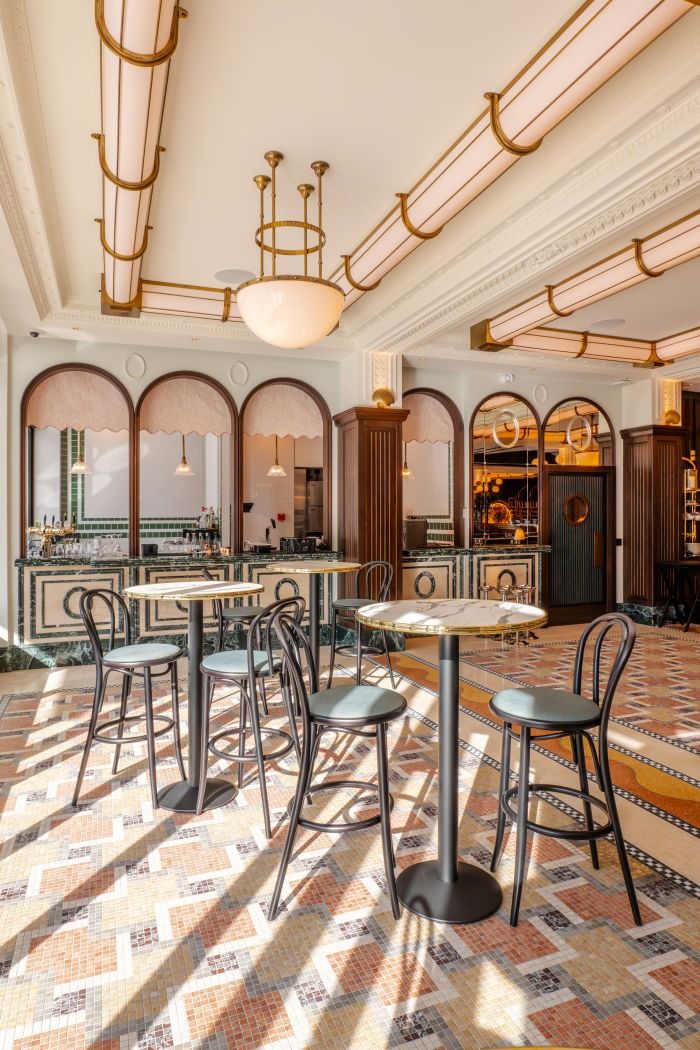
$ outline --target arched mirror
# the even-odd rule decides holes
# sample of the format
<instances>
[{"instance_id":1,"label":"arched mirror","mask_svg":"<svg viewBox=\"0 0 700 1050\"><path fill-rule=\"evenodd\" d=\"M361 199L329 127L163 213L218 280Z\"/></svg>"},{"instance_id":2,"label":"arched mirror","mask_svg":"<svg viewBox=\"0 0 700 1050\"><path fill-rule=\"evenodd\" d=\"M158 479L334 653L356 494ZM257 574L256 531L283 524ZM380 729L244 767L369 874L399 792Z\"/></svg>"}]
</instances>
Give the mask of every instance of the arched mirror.
<instances>
[{"instance_id":1,"label":"arched mirror","mask_svg":"<svg viewBox=\"0 0 700 1050\"><path fill-rule=\"evenodd\" d=\"M330 414L324 401L316 391L299 381L280 379L261 384L246 399L241 411L242 449L242 527L243 549L264 553L271 550L308 551L331 546L330 469Z\"/></svg>"},{"instance_id":2,"label":"arched mirror","mask_svg":"<svg viewBox=\"0 0 700 1050\"><path fill-rule=\"evenodd\" d=\"M404 393L401 406L410 412L403 425L404 452L402 474L404 532L404 549L418 549L430 546L463 546L463 529L464 429L460 412L450 398L438 391L427 388L417 388Z\"/></svg>"},{"instance_id":3,"label":"arched mirror","mask_svg":"<svg viewBox=\"0 0 700 1050\"><path fill-rule=\"evenodd\" d=\"M142 553L182 553L200 550L206 553L219 548L229 549L235 545L235 455L233 444L237 428L236 408L228 393L213 380L200 374L183 372L163 376L147 388L137 406L139 535Z\"/></svg>"},{"instance_id":4,"label":"arched mirror","mask_svg":"<svg viewBox=\"0 0 700 1050\"><path fill-rule=\"evenodd\" d=\"M82 554L129 552L130 520L130 460L133 407L126 391L109 373L90 366L65 365L50 369L37 377L26 390L22 404L22 468L25 490L21 514L22 549L29 554L56 557Z\"/></svg>"},{"instance_id":5,"label":"arched mirror","mask_svg":"<svg viewBox=\"0 0 700 1050\"><path fill-rule=\"evenodd\" d=\"M570 467L591 467L613 465L614 447L612 430L607 416L596 404L587 399L573 398L562 402L554 407L547 416L544 426L544 456L546 464Z\"/></svg>"},{"instance_id":6,"label":"arched mirror","mask_svg":"<svg viewBox=\"0 0 700 1050\"><path fill-rule=\"evenodd\" d=\"M540 426L534 409L523 399L515 395L500 394L489 397L478 406L472 418L471 430L472 446L471 475L472 501L472 540L476 545L523 543L537 543L539 536L539 480Z\"/></svg>"}]
</instances>

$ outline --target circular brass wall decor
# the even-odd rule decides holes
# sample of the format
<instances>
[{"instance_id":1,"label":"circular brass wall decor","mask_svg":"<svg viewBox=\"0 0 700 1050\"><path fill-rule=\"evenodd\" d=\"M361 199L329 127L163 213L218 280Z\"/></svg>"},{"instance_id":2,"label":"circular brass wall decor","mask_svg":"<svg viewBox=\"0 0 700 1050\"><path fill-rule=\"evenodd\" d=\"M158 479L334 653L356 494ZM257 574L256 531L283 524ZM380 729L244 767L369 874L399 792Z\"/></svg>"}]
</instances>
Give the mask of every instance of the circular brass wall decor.
<instances>
[{"instance_id":1,"label":"circular brass wall decor","mask_svg":"<svg viewBox=\"0 0 700 1050\"><path fill-rule=\"evenodd\" d=\"M566 440L568 445L576 452L584 452L590 447L593 434L591 423L589 418L585 416L574 416L568 422L566 428ZM572 430L573 424L581 421L583 425L583 435L579 444Z\"/></svg>"},{"instance_id":2,"label":"circular brass wall decor","mask_svg":"<svg viewBox=\"0 0 700 1050\"><path fill-rule=\"evenodd\" d=\"M576 526L583 524L590 514L590 505L587 497L580 493L573 493L567 497L563 504L562 511L564 517L569 524Z\"/></svg>"},{"instance_id":3,"label":"circular brass wall decor","mask_svg":"<svg viewBox=\"0 0 700 1050\"><path fill-rule=\"evenodd\" d=\"M506 449L511 449L515 447L520 439L521 433L520 421L516 415L511 411L507 409L502 409L496 416L492 425L492 435L495 443L500 447ZM500 422L503 422L504 429L507 429L507 421L513 425L513 439L509 442L503 440L498 433L498 428Z\"/></svg>"}]
</instances>

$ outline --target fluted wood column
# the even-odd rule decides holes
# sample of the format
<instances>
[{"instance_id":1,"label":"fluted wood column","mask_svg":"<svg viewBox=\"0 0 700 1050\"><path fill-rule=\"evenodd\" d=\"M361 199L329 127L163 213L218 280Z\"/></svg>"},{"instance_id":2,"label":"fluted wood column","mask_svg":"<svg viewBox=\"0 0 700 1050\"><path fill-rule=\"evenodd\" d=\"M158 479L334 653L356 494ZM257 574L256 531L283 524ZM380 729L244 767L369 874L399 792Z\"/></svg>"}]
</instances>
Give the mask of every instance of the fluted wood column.
<instances>
[{"instance_id":1,"label":"fluted wood column","mask_svg":"<svg viewBox=\"0 0 700 1050\"><path fill-rule=\"evenodd\" d=\"M381 559L392 563L394 570L391 598L400 597L402 569L402 487L400 473L402 462L402 424L409 414L409 410L358 406L347 410L334 417L339 436L338 457L338 520L339 546L347 560L362 562Z\"/></svg>"},{"instance_id":2,"label":"fluted wood column","mask_svg":"<svg viewBox=\"0 0 700 1050\"><path fill-rule=\"evenodd\" d=\"M682 461L685 431L677 426L647 425L622 431L623 447L623 528L624 601L649 606L659 605L662 600L662 587L658 565L661 561L678 559L682 554Z\"/></svg>"}]
</instances>

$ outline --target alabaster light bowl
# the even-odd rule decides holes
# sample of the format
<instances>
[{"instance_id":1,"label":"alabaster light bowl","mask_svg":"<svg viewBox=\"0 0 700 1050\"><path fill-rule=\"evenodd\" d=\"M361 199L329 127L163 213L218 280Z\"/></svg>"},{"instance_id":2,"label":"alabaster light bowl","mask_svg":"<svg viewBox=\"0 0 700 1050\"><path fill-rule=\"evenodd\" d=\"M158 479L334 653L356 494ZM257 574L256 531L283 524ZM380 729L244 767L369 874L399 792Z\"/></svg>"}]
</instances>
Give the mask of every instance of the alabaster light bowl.
<instances>
[{"instance_id":1,"label":"alabaster light bowl","mask_svg":"<svg viewBox=\"0 0 700 1050\"><path fill-rule=\"evenodd\" d=\"M342 313L344 298L342 290L331 282L316 278L286 275L278 277L263 277L245 283L236 290L236 300L244 323L262 340L272 345L288 349L301 348L317 342L329 334L336 326Z\"/></svg>"}]
</instances>

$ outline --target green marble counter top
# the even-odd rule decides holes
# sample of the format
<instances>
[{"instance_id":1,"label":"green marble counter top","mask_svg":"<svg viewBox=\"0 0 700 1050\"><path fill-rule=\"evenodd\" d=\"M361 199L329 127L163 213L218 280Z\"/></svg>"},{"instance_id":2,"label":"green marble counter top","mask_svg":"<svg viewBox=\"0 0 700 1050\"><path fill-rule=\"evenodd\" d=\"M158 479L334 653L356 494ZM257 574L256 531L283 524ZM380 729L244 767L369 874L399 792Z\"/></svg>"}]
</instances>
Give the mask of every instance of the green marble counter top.
<instances>
[{"instance_id":1,"label":"green marble counter top","mask_svg":"<svg viewBox=\"0 0 700 1050\"><path fill-rule=\"evenodd\" d=\"M521 553L525 552L544 553L551 553L551 546L546 545L521 543L517 544L501 544L477 545L469 547L451 547L435 546L406 550L402 552L404 557L423 557L427 555L441 556L446 555L468 555L490 553L496 553L501 554L505 552Z\"/></svg>"},{"instance_id":2,"label":"green marble counter top","mask_svg":"<svg viewBox=\"0 0 700 1050\"><path fill-rule=\"evenodd\" d=\"M39 558L17 558L14 565L19 568L26 566L76 566L81 565L93 567L98 566L108 567L119 566L159 566L163 567L213 565L254 562L270 563L279 560L336 560L342 557L342 552L336 551L323 550L312 553L292 553L276 551L265 553L244 552L227 555L212 555L166 554L144 557L120 556L116 555L102 556L59 557L49 559Z\"/></svg>"}]
</instances>

